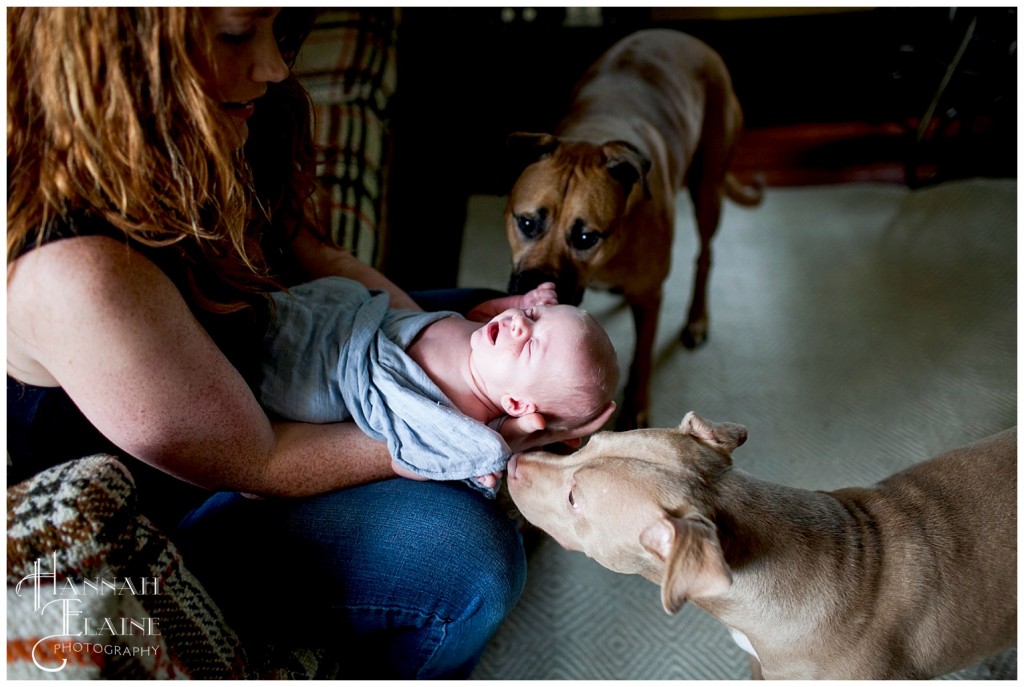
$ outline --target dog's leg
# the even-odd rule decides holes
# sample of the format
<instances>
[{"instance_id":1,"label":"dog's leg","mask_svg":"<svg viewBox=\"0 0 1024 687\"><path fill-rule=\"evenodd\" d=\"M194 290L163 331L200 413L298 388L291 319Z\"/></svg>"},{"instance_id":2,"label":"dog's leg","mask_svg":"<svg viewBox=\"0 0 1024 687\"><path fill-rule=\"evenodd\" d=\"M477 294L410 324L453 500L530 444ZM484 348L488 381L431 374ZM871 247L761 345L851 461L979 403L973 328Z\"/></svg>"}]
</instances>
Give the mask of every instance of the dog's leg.
<instances>
[{"instance_id":1,"label":"dog's leg","mask_svg":"<svg viewBox=\"0 0 1024 687\"><path fill-rule=\"evenodd\" d=\"M693 175L689 190L694 204L699 242L699 250L696 261L691 300L687 317L681 336L681 341L686 348L692 349L706 342L708 332L707 286L712 260L711 243L719 224L723 197L722 192L722 181L725 171L719 171L719 176L706 176L715 170L709 170L707 165L703 165L704 169Z\"/></svg>"},{"instance_id":2,"label":"dog's leg","mask_svg":"<svg viewBox=\"0 0 1024 687\"><path fill-rule=\"evenodd\" d=\"M633 359L624 393L624 403L616 424L620 431L649 427L649 390L652 367L653 350L662 296L660 288L653 294L625 295L633 313L636 335L636 343Z\"/></svg>"},{"instance_id":3,"label":"dog's leg","mask_svg":"<svg viewBox=\"0 0 1024 687\"><path fill-rule=\"evenodd\" d=\"M763 680L764 678L762 672L760 661L753 656L748 654L749 663L751 671L751 680Z\"/></svg>"},{"instance_id":4,"label":"dog's leg","mask_svg":"<svg viewBox=\"0 0 1024 687\"><path fill-rule=\"evenodd\" d=\"M709 83L704 121L701 133L701 143L692 160L687 182L694 208L700 245L696 265L691 303L681 339L684 346L691 349L704 343L708 335L707 285L712 260L711 243L719 224L726 187L726 175L729 169L743 121L742 112L724 73Z\"/></svg>"}]
</instances>

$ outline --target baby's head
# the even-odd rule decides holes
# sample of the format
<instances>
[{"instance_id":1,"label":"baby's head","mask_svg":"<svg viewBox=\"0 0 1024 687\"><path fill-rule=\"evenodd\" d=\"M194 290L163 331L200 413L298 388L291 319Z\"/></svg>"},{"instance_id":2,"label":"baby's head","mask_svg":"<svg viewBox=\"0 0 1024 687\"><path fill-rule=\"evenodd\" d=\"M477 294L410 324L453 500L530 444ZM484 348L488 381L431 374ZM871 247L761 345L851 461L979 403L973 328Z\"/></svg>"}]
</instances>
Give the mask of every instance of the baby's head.
<instances>
[{"instance_id":1,"label":"baby's head","mask_svg":"<svg viewBox=\"0 0 1024 687\"><path fill-rule=\"evenodd\" d=\"M602 413L614 397L619 379L619 368L616 352L606 332L596 320L586 311L575 309L578 319L575 327L567 330L566 335L574 345L573 350L557 360L549 360L549 375L537 385L535 399L538 412L543 413L549 429L568 430L585 425Z\"/></svg>"},{"instance_id":2,"label":"baby's head","mask_svg":"<svg viewBox=\"0 0 1024 687\"><path fill-rule=\"evenodd\" d=\"M617 355L607 333L591 315L573 305L536 306L527 310L510 309L495 317L474 334L474 366L490 396L500 403L506 414L516 416L538 411L543 414L549 428L561 430L582 426L599 416L613 399L619 379Z\"/></svg>"}]
</instances>

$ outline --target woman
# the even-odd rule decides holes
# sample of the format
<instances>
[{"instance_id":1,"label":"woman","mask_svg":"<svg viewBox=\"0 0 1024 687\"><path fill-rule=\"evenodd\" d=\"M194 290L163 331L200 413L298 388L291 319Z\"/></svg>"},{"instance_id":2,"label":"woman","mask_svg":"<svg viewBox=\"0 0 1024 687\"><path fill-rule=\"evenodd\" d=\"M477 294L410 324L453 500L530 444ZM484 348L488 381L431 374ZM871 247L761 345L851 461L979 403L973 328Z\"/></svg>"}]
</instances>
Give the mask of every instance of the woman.
<instances>
[{"instance_id":1,"label":"woman","mask_svg":"<svg viewBox=\"0 0 1024 687\"><path fill-rule=\"evenodd\" d=\"M413 307L411 300L377 272L318 240L309 204L313 174L308 102L288 68L312 18L301 10L157 8L10 8L8 14L8 414L9 480L20 479L55 463L107 449L125 458L137 480L141 510L172 532L188 563L248 638L287 636L353 650L352 675L447 677L467 674L486 642L521 593L525 570L521 545L512 524L472 491L458 485L394 479L387 450L350 424L271 423L250 392L252 356L266 312L264 293L293 280L341 273L390 292L395 306ZM543 419L531 415L508 428L515 449L566 438L543 432ZM235 491L284 498L242 500ZM301 603L289 593L301 584Z\"/></svg>"}]
</instances>

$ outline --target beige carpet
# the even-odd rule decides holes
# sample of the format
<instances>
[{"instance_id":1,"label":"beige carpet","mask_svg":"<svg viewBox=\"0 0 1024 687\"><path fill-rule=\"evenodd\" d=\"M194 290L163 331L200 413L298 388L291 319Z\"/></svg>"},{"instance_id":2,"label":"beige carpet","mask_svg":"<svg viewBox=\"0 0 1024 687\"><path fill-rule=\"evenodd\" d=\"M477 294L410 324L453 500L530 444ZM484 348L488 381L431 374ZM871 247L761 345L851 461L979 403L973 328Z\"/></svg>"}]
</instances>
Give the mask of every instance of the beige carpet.
<instances>
[{"instance_id":1,"label":"beige carpet","mask_svg":"<svg viewBox=\"0 0 1024 687\"><path fill-rule=\"evenodd\" d=\"M710 419L740 422L749 428L749 441L734 454L738 466L763 478L814 490L869 483L933 454L1017 424L1016 180L967 180L912 192L898 185L856 185L770 189L762 206L751 210L727 205L716 243L710 286L710 338L702 349L687 352L677 341L688 299L696 243L688 198L680 195L673 271L667 284L656 351L652 425L673 426L692 408ZM661 610L657 586L640 578L611 573L578 553L568 553L546 538L530 559L527 586L521 602L489 646L473 677L477 679L740 679L748 677L746 658L717 621L691 605L671 618ZM505 287L510 263L502 222L503 197L473 197L464 242L460 285ZM583 303L608 328L625 369L632 355L633 333L628 311L617 297L589 291ZM950 677L977 679L1016 677L1016 650Z\"/></svg>"}]
</instances>

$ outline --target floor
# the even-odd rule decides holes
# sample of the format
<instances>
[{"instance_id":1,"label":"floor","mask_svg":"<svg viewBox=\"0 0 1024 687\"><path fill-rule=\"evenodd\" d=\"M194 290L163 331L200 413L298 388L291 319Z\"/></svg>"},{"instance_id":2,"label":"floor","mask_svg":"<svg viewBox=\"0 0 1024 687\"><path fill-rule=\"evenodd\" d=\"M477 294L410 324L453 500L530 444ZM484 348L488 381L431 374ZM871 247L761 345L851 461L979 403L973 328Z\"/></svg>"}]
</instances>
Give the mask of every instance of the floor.
<instances>
[{"instance_id":1,"label":"floor","mask_svg":"<svg viewBox=\"0 0 1024 687\"><path fill-rule=\"evenodd\" d=\"M687 352L678 342L696 248L691 209L684 193L678 197L676 240L655 353L652 425L673 426L691 408L711 419L739 422L749 427L750 439L734 456L739 467L762 478L815 490L871 483L918 460L1017 424L1016 180L967 179L914 190L883 177L887 172L818 185L769 184L763 204L750 210L727 204L716 243L710 286L711 337L703 348ZM488 647L474 679L744 679L749 675L745 656L718 622L690 604L670 618L661 609L657 587L638 577L614 574L544 537L531 556L526 590L520 603ZM470 201L459 284L503 288L510 263L502 227L503 197L475 196ZM629 314L619 298L589 290L583 304L608 328L624 369L632 356L633 334ZM1016 678L1015 649L951 678Z\"/></svg>"}]
</instances>

